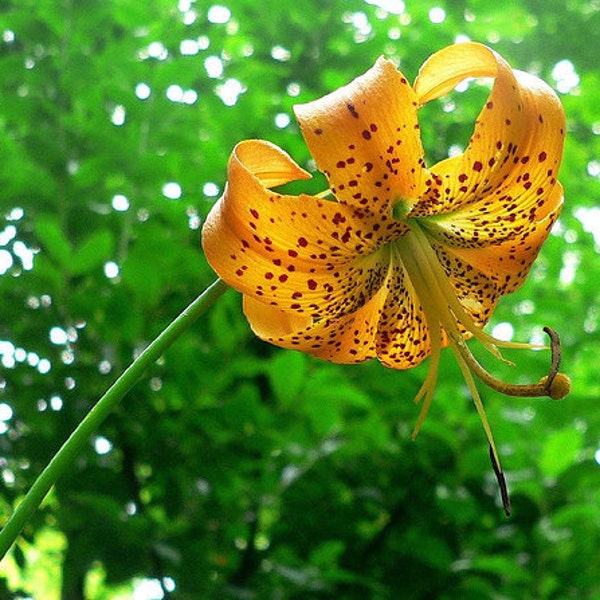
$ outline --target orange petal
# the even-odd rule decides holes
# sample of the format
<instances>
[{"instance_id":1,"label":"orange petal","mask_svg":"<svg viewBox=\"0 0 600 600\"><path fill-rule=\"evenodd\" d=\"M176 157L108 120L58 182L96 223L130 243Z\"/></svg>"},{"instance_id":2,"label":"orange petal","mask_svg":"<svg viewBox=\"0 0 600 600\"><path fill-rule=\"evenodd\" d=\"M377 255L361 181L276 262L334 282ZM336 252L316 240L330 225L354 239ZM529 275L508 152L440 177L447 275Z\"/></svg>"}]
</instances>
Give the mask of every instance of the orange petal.
<instances>
[{"instance_id":1,"label":"orange petal","mask_svg":"<svg viewBox=\"0 0 600 600\"><path fill-rule=\"evenodd\" d=\"M430 56L422 66L415 81L414 88L421 105L438 98L451 91L466 78L473 77L495 77L499 56L494 51L483 45L475 42L469 42L448 46Z\"/></svg>"},{"instance_id":2,"label":"orange petal","mask_svg":"<svg viewBox=\"0 0 600 600\"><path fill-rule=\"evenodd\" d=\"M554 189L548 202L548 206L553 206L553 210L541 220L534 223L514 236L498 244L472 248L445 248L448 252L476 269L487 276L495 285L499 294L504 295L515 291L525 280L541 248L560 213L563 201L563 192L562 187L559 183Z\"/></svg>"},{"instance_id":3,"label":"orange petal","mask_svg":"<svg viewBox=\"0 0 600 600\"><path fill-rule=\"evenodd\" d=\"M432 234L434 229L452 245L467 247L509 238L517 232L531 227L554 209L556 179L562 155L565 129L564 111L555 93L543 81L532 75L513 70L496 52L480 44L466 43L449 47L433 55L424 65L415 85L420 101L425 102L448 92L462 79L469 76L496 77L493 89L477 121L474 133L464 154L441 162L431 169L433 176L431 186L413 212L413 216L433 216L426 224Z\"/></svg>"},{"instance_id":4,"label":"orange petal","mask_svg":"<svg viewBox=\"0 0 600 600\"><path fill-rule=\"evenodd\" d=\"M356 363L375 357L375 338L380 309L387 292L385 288L381 288L368 302L355 311L339 318L328 318L317 321L288 312L284 312L248 296L244 296L244 312L255 334L262 339L280 347L298 350L328 361L344 364Z\"/></svg>"},{"instance_id":5,"label":"orange petal","mask_svg":"<svg viewBox=\"0 0 600 600\"><path fill-rule=\"evenodd\" d=\"M289 155L273 144L262 140L248 140L238 144L234 150L234 154L244 167L258 179L264 187L271 188L301 179L308 179L312 176L294 162Z\"/></svg>"},{"instance_id":6,"label":"orange petal","mask_svg":"<svg viewBox=\"0 0 600 600\"><path fill-rule=\"evenodd\" d=\"M225 193L210 212L203 230L203 245L207 259L219 276L235 289L284 311L294 311L315 318L335 317L352 312L367 302L381 286L387 269L387 252L377 249L388 240L402 234L406 227L384 215L377 218L367 211L309 196L296 197L278 194L265 187L265 183L282 183L294 177L307 176L282 150L266 142L250 141L238 145L231 156Z\"/></svg>"},{"instance_id":7,"label":"orange petal","mask_svg":"<svg viewBox=\"0 0 600 600\"><path fill-rule=\"evenodd\" d=\"M243 311L255 335L264 340L273 343L273 339L284 339L292 333L304 330L313 325L313 318L292 311L285 312L277 308L246 295L243 295Z\"/></svg>"},{"instance_id":8,"label":"orange petal","mask_svg":"<svg viewBox=\"0 0 600 600\"><path fill-rule=\"evenodd\" d=\"M385 366L396 369L409 369L421 363L431 353L430 329L422 306L416 293L399 260L395 260L391 268L389 277L386 281L387 297L382 308L377 331L376 346L377 358ZM447 339L443 336L442 346L447 345Z\"/></svg>"},{"instance_id":9,"label":"orange petal","mask_svg":"<svg viewBox=\"0 0 600 600\"><path fill-rule=\"evenodd\" d=\"M445 272L457 298L474 323L482 327L487 323L493 312L501 294L497 285L497 278L491 276L489 272L485 273L476 266L477 261L471 262L447 247L432 241L431 245L434 250L441 265ZM477 250L480 254L484 252Z\"/></svg>"},{"instance_id":10,"label":"orange petal","mask_svg":"<svg viewBox=\"0 0 600 600\"><path fill-rule=\"evenodd\" d=\"M408 82L391 61L379 57L375 65L366 73L349 84L318 100L295 106L295 112L310 151L318 167L327 177L333 192L339 201L356 206L366 206L374 211L389 212L389 207L400 198L417 198L420 194L425 173L422 147L417 116L417 97Z\"/></svg>"}]
</instances>

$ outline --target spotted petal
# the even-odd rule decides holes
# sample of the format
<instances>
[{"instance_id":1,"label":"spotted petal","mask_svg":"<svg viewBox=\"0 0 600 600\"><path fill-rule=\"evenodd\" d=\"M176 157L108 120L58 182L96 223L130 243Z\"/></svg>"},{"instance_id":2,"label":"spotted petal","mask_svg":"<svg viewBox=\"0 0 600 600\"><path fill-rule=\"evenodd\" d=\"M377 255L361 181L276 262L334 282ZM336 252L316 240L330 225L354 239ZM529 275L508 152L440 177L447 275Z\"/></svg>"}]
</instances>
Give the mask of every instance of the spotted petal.
<instances>
[{"instance_id":1,"label":"spotted petal","mask_svg":"<svg viewBox=\"0 0 600 600\"><path fill-rule=\"evenodd\" d=\"M464 248L497 243L520 235L555 210L557 195L554 190L563 147L565 129L564 112L556 95L543 81L529 74L512 70L506 62L492 50L479 44L469 43L450 46L432 56L424 65L415 84L415 89L421 102L429 101L446 93L465 77L495 77L492 91L477 121L474 133L464 154L441 162L430 170L435 176L435 183L413 212L414 216L429 216L423 222L430 232L452 246Z\"/></svg>"},{"instance_id":2,"label":"spotted petal","mask_svg":"<svg viewBox=\"0 0 600 600\"><path fill-rule=\"evenodd\" d=\"M498 269L494 270L491 265L484 260L487 255L497 257L496 252L485 249L472 250L464 254L432 240L431 245L452 287L457 298L473 322L482 327L488 322L494 310L501 295L505 293L504 278L500 277ZM504 262L500 256L500 263Z\"/></svg>"},{"instance_id":3,"label":"spotted petal","mask_svg":"<svg viewBox=\"0 0 600 600\"><path fill-rule=\"evenodd\" d=\"M400 197L417 198L421 193L426 174L417 115L417 96L405 78L390 60L380 58L370 70L349 84L318 100L295 106L295 112L307 144L318 167L327 177L333 192L340 202L355 206L364 206L387 214L391 205Z\"/></svg>"},{"instance_id":4,"label":"spotted petal","mask_svg":"<svg viewBox=\"0 0 600 600\"><path fill-rule=\"evenodd\" d=\"M381 286L387 270L385 256L378 248L388 240L402 234L406 227L387 216L375 216L368 211L306 195L296 197L279 194L268 189L267 185L278 184L308 176L282 150L267 142L247 141L236 146L229 163L228 184L224 194L210 212L203 233L203 245L207 259L216 272L230 285L243 293L284 311L292 311L314 318L335 318L352 312L368 302Z\"/></svg>"},{"instance_id":5,"label":"spotted petal","mask_svg":"<svg viewBox=\"0 0 600 600\"><path fill-rule=\"evenodd\" d=\"M244 296L244 312L254 333L262 339L280 347L298 350L322 359L343 364L357 363L375 357L375 339L380 312L387 290L383 286L369 301L352 313L336 318L327 318L316 321L293 312L284 312L248 296Z\"/></svg>"},{"instance_id":6,"label":"spotted petal","mask_svg":"<svg viewBox=\"0 0 600 600\"><path fill-rule=\"evenodd\" d=\"M421 363L431 353L430 327L428 323L420 301L412 285L403 268L401 260L395 259L392 265L389 276L386 281L387 297L381 311L377 334L377 356L379 361L390 368L401 369L409 369Z\"/></svg>"},{"instance_id":7,"label":"spotted petal","mask_svg":"<svg viewBox=\"0 0 600 600\"><path fill-rule=\"evenodd\" d=\"M421 363L430 353L429 327L419 300L399 261L390 270L384 284L370 300L354 312L338 318L329 318L316 321L300 316L293 312L285 312L244 295L244 312L255 334L262 339L280 347L299 350L325 360L344 364L360 362L376 356L382 364L395 369L408 369ZM447 338L443 334L442 345L447 345Z\"/></svg>"},{"instance_id":8,"label":"spotted petal","mask_svg":"<svg viewBox=\"0 0 600 600\"><path fill-rule=\"evenodd\" d=\"M485 275L496 287L498 294L505 295L513 292L523 284L541 248L560 213L563 203L563 188L559 183L554 189L546 205L553 207L551 212L540 220L533 223L527 228L522 230L516 235L508 238L496 245L488 245L484 247L462 248L453 248L445 247L446 253L459 259L472 268Z\"/></svg>"}]
</instances>

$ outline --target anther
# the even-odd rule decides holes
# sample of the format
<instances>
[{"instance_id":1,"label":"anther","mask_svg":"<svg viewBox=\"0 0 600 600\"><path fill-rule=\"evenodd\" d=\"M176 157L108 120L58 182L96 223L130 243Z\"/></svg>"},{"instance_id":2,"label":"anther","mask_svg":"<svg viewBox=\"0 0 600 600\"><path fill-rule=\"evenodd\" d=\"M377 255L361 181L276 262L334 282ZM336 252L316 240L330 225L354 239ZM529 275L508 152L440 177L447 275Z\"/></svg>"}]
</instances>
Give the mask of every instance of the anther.
<instances>
[{"instance_id":1,"label":"anther","mask_svg":"<svg viewBox=\"0 0 600 600\"><path fill-rule=\"evenodd\" d=\"M548 375L533 384L512 384L498 379L485 370L473 355L464 340L460 339L455 340L460 351L469 366L481 381L491 388L506 395L520 397L549 397L553 399L562 399L569 393L571 386L570 378L565 374L558 371L561 360L561 348L558 334L551 328L545 326L544 331L550 336L552 357Z\"/></svg>"}]
</instances>

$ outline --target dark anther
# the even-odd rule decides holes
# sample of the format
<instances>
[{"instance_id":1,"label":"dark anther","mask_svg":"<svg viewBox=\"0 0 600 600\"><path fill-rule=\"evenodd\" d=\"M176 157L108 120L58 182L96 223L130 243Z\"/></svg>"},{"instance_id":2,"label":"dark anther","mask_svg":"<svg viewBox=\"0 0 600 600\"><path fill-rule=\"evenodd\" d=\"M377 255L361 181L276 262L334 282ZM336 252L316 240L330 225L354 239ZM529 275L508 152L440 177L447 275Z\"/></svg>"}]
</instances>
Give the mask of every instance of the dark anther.
<instances>
[{"instance_id":1,"label":"dark anther","mask_svg":"<svg viewBox=\"0 0 600 600\"><path fill-rule=\"evenodd\" d=\"M498 482L504 511L506 516L509 517L511 513L511 507L509 494L504 474L497 463L495 455L491 445L489 448L490 457L493 469Z\"/></svg>"},{"instance_id":2,"label":"dark anther","mask_svg":"<svg viewBox=\"0 0 600 600\"><path fill-rule=\"evenodd\" d=\"M559 371L562 356L560 340L557 332L546 325L543 329L545 333L549 336L551 343L551 353L552 357L550 370L547 377L546 383L546 389L550 390L555 377Z\"/></svg>"}]
</instances>

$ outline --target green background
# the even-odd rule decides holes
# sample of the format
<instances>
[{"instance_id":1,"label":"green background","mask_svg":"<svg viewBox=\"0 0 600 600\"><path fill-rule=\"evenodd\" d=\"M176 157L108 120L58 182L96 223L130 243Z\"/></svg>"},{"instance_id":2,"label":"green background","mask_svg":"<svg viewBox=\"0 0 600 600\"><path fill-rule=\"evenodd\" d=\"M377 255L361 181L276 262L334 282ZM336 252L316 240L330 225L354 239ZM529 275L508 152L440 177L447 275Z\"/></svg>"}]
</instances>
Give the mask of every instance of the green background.
<instances>
[{"instance_id":1,"label":"green background","mask_svg":"<svg viewBox=\"0 0 600 600\"><path fill-rule=\"evenodd\" d=\"M425 58L445 45L467 38L492 45L516 68L534 72L558 89L567 114L568 134L561 176L566 192L565 210L522 289L501 301L488 330L509 322L518 341L539 340L544 324L559 330L563 343L563 369L573 377L573 392L564 401L514 399L481 389L512 495L513 517L504 518L481 424L450 352L444 354L440 381L431 411L415 443L409 437L420 408L411 403L427 367L397 373L374 363L339 367L266 345L253 337L241 313L239 294L230 291L164 357L128 396L54 489L0 568L0 597L42 600L198 598L273 599L303 598L600 598L600 455L598 283L600 143L599 2L591 1L389 0L390 12L358 0L229 0L216 10L206 0L4 1L0 9L0 519L4 521L49 459L109 384L168 322L214 279L200 247L201 224L225 184L227 158L236 141L257 136L278 143L304 166L310 159L290 109L294 103L315 99L366 71L381 53L394 58L412 82ZM429 164L466 144L487 90L474 85L424 107L420 117ZM513 380L535 381L547 371L548 352L508 352L519 366L493 365L494 373ZM298 189L320 192L325 184L319 175Z\"/></svg>"}]
</instances>

